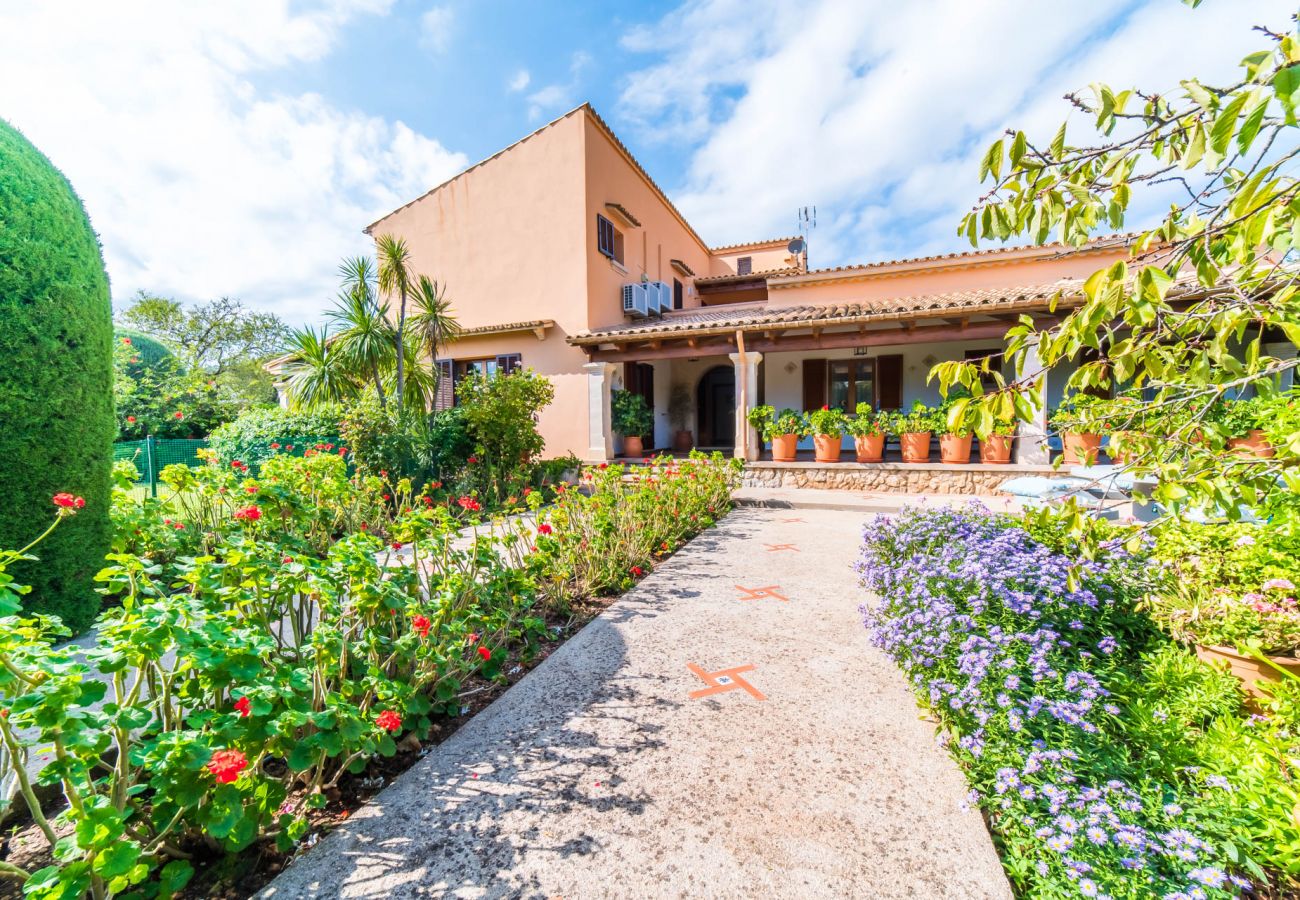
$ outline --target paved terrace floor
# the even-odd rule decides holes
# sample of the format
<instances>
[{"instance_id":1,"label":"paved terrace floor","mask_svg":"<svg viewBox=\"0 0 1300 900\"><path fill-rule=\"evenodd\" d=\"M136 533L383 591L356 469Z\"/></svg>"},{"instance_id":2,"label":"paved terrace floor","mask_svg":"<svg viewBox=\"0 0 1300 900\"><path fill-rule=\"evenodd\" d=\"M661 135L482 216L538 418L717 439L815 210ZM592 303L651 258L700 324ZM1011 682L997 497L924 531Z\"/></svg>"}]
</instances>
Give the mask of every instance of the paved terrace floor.
<instances>
[{"instance_id":1,"label":"paved terrace floor","mask_svg":"<svg viewBox=\"0 0 1300 900\"><path fill-rule=\"evenodd\" d=\"M859 510L741 508L679 552L495 702L294 863L259 896L269 898L535 897L539 898L648 897L844 897L1011 898L980 814L962 810L963 780L918 714L903 678L883 654L871 647L856 613L862 596L852 569L865 513Z\"/></svg>"}]
</instances>

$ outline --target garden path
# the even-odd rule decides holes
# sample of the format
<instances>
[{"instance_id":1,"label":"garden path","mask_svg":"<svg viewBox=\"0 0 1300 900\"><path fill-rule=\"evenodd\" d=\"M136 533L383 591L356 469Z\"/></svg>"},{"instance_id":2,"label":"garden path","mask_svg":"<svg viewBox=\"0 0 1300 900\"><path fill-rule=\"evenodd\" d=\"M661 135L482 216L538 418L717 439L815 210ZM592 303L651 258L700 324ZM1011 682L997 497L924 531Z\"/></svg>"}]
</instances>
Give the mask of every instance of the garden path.
<instances>
[{"instance_id":1,"label":"garden path","mask_svg":"<svg viewBox=\"0 0 1300 900\"><path fill-rule=\"evenodd\" d=\"M853 569L864 513L832 510L740 509L677 553L528 675L288 868L260 896L264 898L549 897L1011 897L979 812L963 810L963 779L918 714L904 679L885 656L870 645L856 611L862 596Z\"/></svg>"}]
</instances>

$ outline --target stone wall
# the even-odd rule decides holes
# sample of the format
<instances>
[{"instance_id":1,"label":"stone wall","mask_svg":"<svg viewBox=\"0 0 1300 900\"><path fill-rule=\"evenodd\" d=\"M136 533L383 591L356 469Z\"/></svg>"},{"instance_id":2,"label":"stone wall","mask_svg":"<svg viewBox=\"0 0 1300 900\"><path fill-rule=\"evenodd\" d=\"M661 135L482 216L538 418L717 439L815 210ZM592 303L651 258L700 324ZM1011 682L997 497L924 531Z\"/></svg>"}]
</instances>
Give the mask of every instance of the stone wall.
<instances>
[{"instance_id":1,"label":"stone wall","mask_svg":"<svg viewBox=\"0 0 1300 900\"><path fill-rule=\"evenodd\" d=\"M877 464L837 463L832 464L751 462L745 467L743 486L759 488L806 488L884 493L922 493L990 496L996 494L1000 485L1012 478L1028 475L1058 475L1051 467L1018 465L961 465L882 463Z\"/></svg>"}]
</instances>

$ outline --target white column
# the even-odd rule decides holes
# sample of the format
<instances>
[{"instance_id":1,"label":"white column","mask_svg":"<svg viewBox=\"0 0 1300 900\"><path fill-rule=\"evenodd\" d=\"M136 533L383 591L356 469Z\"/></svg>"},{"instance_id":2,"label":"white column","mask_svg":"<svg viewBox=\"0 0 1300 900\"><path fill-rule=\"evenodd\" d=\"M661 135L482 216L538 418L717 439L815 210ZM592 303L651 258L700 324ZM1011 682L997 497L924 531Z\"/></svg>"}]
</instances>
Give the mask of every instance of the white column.
<instances>
[{"instance_id":1,"label":"white column","mask_svg":"<svg viewBox=\"0 0 1300 900\"><path fill-rule=\"evenodd\" d=\"M1029 465L1046 465L1050 463L1050 449L1047 442L1047 373L1043 372L1040 383L1036 389L1038 404L1031 421L1018 423L1015 460L1018 464ZM1037 352L1037 343L1029 345L1025 351L1021 373L1034 373L1042 369L1042 364Z\"/></svg>"},{"instance_id":2,"label":"white column","mask_svg":"<svg viewBox=\"0 0 1300 900\"><path fill-rule=\"evenodd\" d=\"M744 357L744 365L742 370L740 353L728 354L735 370L736 444L734 455L738 458L743 456L750 460L757 460L761 453L761 443L757 431L748 422L748 411L742 403L741 385L745 385L745 398L748 405L756 405L758 394L758 366L763 354L759 352L745 352ZM747 441L740 440L742 434L747 435Z\"/></svg>"},{"instance_id":3,"label":"white column","mask_svg":"<svg viewBox=\"0 0 1300 900\"><path fill-rule=\"evenodd\" d=\"M603 362L592 362L583 365L587 373L588 379L589 443L588 462L599 462L612 459L614 455L614 445L610 412L613 374L616 368L614 364Z\"/></svg>"}]
</instances>

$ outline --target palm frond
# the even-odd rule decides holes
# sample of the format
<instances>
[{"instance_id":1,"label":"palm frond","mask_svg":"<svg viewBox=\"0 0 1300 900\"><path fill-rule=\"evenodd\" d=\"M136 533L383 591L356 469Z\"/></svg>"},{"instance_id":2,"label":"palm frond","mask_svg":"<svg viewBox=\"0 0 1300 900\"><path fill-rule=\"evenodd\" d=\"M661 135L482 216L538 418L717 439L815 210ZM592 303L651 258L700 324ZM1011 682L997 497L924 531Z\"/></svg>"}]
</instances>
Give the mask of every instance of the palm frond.
<instances>
[{"instance_id":1,"label":"palm frond","mask_svg":"<svg viewBox=\"0 0 1300 900\"><path fill-rule=\"evenodd\" d=\"M282 368L286 378L286 390L291 404L297 408L308 410L318 409L353 399L357 396L359 384L349 370L343 357L329 337L328 328L323 328L318 331L309 326L291 332L289 339L289 357Z\"/></svg>"}]
</instances>

